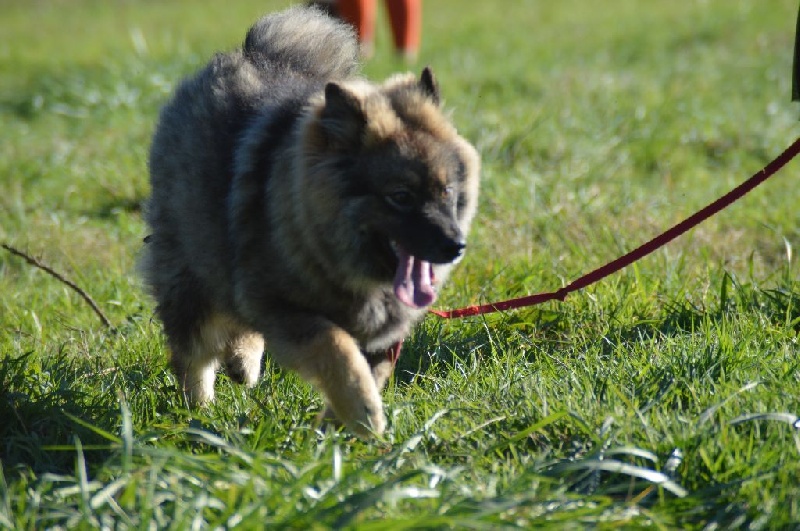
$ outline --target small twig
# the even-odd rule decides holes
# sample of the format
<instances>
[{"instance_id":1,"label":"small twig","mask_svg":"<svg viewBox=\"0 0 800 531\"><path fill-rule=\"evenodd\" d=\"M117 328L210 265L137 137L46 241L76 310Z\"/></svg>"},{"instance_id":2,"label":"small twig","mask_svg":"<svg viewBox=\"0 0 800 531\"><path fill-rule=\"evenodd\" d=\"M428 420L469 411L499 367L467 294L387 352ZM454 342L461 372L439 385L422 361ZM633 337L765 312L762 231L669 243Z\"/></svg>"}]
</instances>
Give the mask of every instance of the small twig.
<instances>
[{"instance_id":1,"label":"small twig","mask_svg":"<svg viewBox=\"0 0 800 531\"><path fill-rule=\"evenodd\" d=\"M30 264L44 271L71 288L81 296L90 306L98 316L106 327L113 329L113 326L110 321L100 309L92 297L76 284L37 259L3 242L0 246L11 253L23 259Z\"/></svg>"}]
</instances>

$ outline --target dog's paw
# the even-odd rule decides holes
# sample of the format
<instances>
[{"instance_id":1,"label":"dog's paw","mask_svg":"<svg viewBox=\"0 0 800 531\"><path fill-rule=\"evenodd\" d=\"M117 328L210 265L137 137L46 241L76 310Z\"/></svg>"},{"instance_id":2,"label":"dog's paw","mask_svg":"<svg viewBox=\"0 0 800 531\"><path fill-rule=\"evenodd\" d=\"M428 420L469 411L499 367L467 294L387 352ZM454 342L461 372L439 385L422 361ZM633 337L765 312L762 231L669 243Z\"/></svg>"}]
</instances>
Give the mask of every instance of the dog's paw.
<instances>
[{"instance_id":1,"label":"dog's paw","mask_svg":"<svg viewBox=\"0 0 800 531\"><path fill-rule=\"evenodd\" d=\"M172 350L171 362L177 381L179 391L185 398L188 405L192 407L205 405L213 401L215 395L214 390L218 361L214 358L198 356L178 350Z\"/></svg>"},{"instance_id":2,"label":"dog's paw","mask_svg":"<svg viewBox=\"0 0 800 531\"><path fill-rule=\"evenodd\" d=\"M339 395L335 397L329 397L332 402L319 419L329 421L334 417L355 434L362 438L382 435L386 427L386 420L384 415L382 401L378 392L376 388L373 392L369 392L363 395Z\"/></svg>"},{"instance_id":3,"label":"dog's paw","mask_svg":"<svg viewBox=\"0 0 800 531\"><path fill-rule=\"evenodd\" d=\"M241 335L233 340L225 353L224 366L226 373L234 382L252 387L255 385L260 375L260 371L261 359L264 347L264 342L262 336L252 333L247 333Z\"/></svg>"},{"instance_id":4,"label":"dog's paw","mask_svg":"<svg viewBox=\"0 0 800 531\"><path fill-rule=\"evenodd\" d=\"M216 364L208 364L202 366L196 365L191 367L183 373L178 375L178 378L185 396L189 405L194 406L203 406L208 404L214 400L215 395L214 386L216 375Z\"/></svg>"},{"instance_id":5,"label":"dog's paw","mask_svg":"<svg viewBox=\"0 0 800 531\"><path fill-rule=\"evenodd\" d=\"M366 422L358 425L364 425L370 435L381 436L384 432L386 428L386 418L383 411L383 406L382 402L378 404L377 409L369 408L365 409Z\"/></svg>"}]
</instances>

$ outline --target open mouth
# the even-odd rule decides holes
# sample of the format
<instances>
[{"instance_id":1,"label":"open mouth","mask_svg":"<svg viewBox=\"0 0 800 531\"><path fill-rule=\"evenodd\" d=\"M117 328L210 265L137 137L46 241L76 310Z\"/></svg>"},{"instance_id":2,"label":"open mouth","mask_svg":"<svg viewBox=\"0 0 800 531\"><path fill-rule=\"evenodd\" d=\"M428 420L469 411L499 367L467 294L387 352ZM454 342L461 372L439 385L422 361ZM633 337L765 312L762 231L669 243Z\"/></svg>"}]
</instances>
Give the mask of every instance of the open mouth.
<instances>
[{"instance_id":1,"label":"open mouth","mask_svg":"<svg viewBox=\"0 0 800 531\"><path fill-rule=\"evenodd\" d=\"M397 266L393 282L395 296L403 303L411 308L420 309L428 306L434 302L437 296L434 285L436 281L432 264L413 255L400 245L393 241L389 244L397 259Z\"/></svg>"}]
</instances>

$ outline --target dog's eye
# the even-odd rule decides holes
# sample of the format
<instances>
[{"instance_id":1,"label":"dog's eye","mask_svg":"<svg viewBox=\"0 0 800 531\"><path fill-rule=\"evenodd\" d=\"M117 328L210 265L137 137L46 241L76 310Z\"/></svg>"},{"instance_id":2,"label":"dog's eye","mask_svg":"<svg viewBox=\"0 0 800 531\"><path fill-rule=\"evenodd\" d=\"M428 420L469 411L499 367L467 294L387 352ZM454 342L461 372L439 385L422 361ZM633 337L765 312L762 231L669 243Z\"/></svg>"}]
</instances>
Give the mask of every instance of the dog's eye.
<instances>
[{"instance_id":1,"label":"dog's eye","mask_svg":"<svg viewBox=\"0 0 800 531\"><path fill-rule=\"evenodd\" d=\"M414 196L409 192L405 190L399 190L386 195L385 198L386 202L392 207L400 211L409 211L414 205Z\"/></svg>"},{"instance_id":2,"label":"dog's eye","mask_svg":"<svg viewBox=\"0 0 800 531\"><path fill-rule=\"evenodd\" d=\"M458 210L458 203L460 195L454 186L448 186L443 189L442 194L442 200L447 204L451 205L454 209Z\"/></svg>"}]
</instances>

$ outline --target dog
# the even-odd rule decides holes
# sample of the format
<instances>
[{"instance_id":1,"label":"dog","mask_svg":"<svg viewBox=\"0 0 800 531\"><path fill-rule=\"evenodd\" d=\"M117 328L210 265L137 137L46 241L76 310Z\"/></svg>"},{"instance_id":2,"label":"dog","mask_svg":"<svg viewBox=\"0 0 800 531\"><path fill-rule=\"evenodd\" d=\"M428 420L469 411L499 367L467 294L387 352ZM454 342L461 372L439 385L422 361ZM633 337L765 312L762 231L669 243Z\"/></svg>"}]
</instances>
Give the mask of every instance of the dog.
<instances>
[{"instance_id":1,"label":"dog","mask_svg":"<svg viewBox=\"0 0 800 531\"><path fill-rule=\"evenodd\" d=\"M358 436L380 435L386 426L380 394L394 366L384 353L407 336L433 301L453 266L464 254L467 235L477 207L480 163L476 149L459 135L440 107L439 89L431 70L394 76L377 85L358 77L358 43L351 28L310 7L296 7L263 17L250 29L240 50L215 55L210 63L178 86L171 100L162 108L148 159L152 192L143 214L150 228L140 265L166 334L173 370L190 404L201 405L213 400L216 372L222 367L234 382L256 385L265 344L276 362L298 373L322 391L331 414Z\"/></svg>"}]
</instances>

